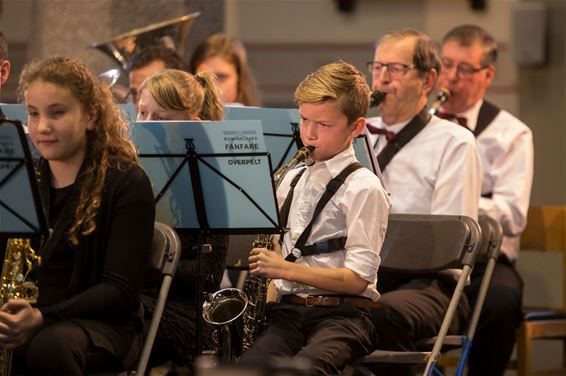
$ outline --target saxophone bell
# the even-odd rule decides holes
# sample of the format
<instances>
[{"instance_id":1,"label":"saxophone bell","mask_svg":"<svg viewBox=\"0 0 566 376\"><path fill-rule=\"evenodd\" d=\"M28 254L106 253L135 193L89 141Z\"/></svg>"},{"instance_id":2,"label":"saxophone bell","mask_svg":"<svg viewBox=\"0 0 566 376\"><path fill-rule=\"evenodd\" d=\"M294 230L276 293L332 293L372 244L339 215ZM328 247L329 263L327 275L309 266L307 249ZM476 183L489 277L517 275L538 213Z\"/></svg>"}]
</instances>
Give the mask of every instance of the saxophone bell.
<instances>
[{"instance_id":1,"label":"saxophone bell","mask_svg":"<svg viewBox=\"0 0 566 376\"><path fill-rule=\"evenodd\" d=\"M209 295L203 306L203 318L210 324L219 326L222 325L227 325L238 319L245 311L248 305L248 300L243 291L233 288L226 288Z\"/></svg>"}]
</instances>

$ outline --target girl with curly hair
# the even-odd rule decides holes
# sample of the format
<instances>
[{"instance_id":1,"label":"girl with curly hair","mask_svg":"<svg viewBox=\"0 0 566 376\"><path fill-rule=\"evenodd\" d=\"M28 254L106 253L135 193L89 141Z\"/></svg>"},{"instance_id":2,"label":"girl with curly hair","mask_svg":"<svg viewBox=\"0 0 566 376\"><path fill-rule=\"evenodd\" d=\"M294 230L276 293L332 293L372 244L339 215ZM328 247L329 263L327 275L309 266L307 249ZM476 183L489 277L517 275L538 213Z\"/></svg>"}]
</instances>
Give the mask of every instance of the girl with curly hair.
<instances>
[{"instance_id":1,"label":"girl with curly hair","mask_svg":"<svg viewBox=\"0 0 566 376\"><path fill-rule=\"evenodd\" d=\"M40 293L37 304L33 306L24 300L11 299L0 309L0 348L15 349L15 365L18 372L30 374L55 374L78 375L90 372L128 369L133 366L140 353L142 338L142 323L140 297L143 275L149 268L155 210L150 182L138 164L135 147L127 138L127 126L107 87L100 82L85 65L73 58L55 57L37 61L27 66L20 77L20 91L24 98L28 113L28 125L32 142L41 156L37 166L40 190L51 234L38 250L43 262L36 276Z\"/></svg>"}]
</instances>

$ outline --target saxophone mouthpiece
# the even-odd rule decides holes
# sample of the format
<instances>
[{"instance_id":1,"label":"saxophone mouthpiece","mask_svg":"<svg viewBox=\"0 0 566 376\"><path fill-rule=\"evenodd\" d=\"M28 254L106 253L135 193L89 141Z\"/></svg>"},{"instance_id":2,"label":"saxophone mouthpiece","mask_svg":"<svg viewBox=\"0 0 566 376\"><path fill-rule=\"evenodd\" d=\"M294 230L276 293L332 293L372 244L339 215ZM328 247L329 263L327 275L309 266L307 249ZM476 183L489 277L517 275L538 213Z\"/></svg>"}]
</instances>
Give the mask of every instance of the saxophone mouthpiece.
<instances>
[{"instance_id":1,"label":"saxophone mouthpiece","mask_svg":"<svg viewBox=\"0 0 566 376\"><path fill-rule=\"evenodd\" d=\"M442 88L439 92L437 92L435 100L434 109L437 109L441 107L444 103L450 99L451 95L450 91L446 88Z\"/></svg>"},{"instance_id":2,"label":"saxophone mouthpiece","mask_svg":"<svg viewBox=\"0 0 566 376\"><path fill-rule=\"evenodd\" d=\"M293 160L296 160L296 163L299 163L303 161L309 157L309 156L315 148L315 146L310 145L306 145L299 149Z\"/></svg>"},{"instance_id":3,"label":"saxophone mouthpiece","mask_svg":"<svg viewBox=\"0 0 566 376\"><path fill-rule=\"evenodd\" d=\"M305 146L301 149L306 149L305 151L307 152L307 156L315 150L315 146L311 145L306 145L308 146Z\"/></svg>"},{"instance_id":4,"label":"saxophone mouthpiece","mask_svg":"<svg viewBox=\"0 0 566 376\"><path fill-rule=\"evenodd\" d=\"M378 106L384 99L386 95L387 94L382 92L375 90L377 91L373 91L370 96L370 108Z\"/></svg>"}]
</instances>

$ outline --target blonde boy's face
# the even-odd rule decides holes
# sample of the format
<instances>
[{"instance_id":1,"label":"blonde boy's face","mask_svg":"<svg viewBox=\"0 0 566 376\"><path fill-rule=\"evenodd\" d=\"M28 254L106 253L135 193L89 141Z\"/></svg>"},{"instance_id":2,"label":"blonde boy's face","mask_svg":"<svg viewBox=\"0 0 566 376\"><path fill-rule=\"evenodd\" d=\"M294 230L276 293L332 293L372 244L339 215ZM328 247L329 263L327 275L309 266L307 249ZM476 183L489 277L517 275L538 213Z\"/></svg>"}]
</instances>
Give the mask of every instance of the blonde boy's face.
<instances>
[{"instance_id":1,"label":"blonde boy's face","mask_svg":"<svg viewBox=\"0 0 566 376\"><path fill-rule=\"evenodd\" d=\"M362 116L349 125L347 118L336 101L332 100L328 100L323 102L309 103L303 103L299 105L300 125L300 133L303 144L314 146L315 150L311 154L311 158L317 162L326 161L348 148L351 144L353 139L359 135L365 124L365 120Z\"/></svg>"}]
</instances>

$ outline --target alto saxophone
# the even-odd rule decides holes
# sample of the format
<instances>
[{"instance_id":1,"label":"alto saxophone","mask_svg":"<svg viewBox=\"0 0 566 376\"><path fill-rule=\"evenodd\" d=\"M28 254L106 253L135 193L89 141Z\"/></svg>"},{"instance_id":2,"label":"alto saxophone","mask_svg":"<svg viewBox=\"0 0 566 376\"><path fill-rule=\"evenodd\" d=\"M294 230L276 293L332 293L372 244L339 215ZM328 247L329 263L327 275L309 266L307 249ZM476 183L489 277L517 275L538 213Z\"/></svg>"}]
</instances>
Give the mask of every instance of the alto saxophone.
<instances>
[{"instance_id":1,"label":"alto saxophone","mask_svg":"<svg viewBox=\"0 0 566 376\"><path fill-rule=\"evenodd\" d=\"M270 281L268 278L253 275L249 275L244 286L244 291L248 299L248 307L244 317L244 334L242 347L244 351L251 347L263 329L265 324L265 311L268 289ZM274 173L273 179L276 190L287 172L309 157L310 153L314 150L314 146L305 146L298 151L288 164L281 167ZM274 238L272 234L259 234L253 243L253 248L266 248L273 251L273 242ZM286 224L281 225L286 226Z\"/></svg>"},{"instance_id":2,"label":"alto saxophone","mask_svg":"<svg viewBox=\"0 0 566 376\"><path fill-rule=\"evenodd\" d=\"M244 291L233 288L222 289L210 295L203 305L203 317L206 322L221 328L223 338L219 338L221 357L224 361L231 361L237 355L250 347L262 330L265 323L265 309L269 279L253 275L249 275L245 282ZM315 148L312 146L304 146L294 155L290 162L278 169L273 175L273 181L276 189L287 172L306 159ZM252 244L253 248L263 248L272 249L273 235L269 234L259 234ZM242 344L241 348L234 348L240 340Z\"/></svg>"},{"instance_id":3,"label":"alto saxophone","mask_svg":"<svg viewBox=\"0 0 566 376\"><path fill-rule=\"evenodd\" d=\"M7 247L5 252L4 261L0 278L0 305L4 304L10 299L24 299L32 303L36 303L39 295L37 286L35 282L28 280L29 273L33 270L35 266L39 266L41 262L41 257L37 255L31 247L29 239L8 239ZM11 373L12 355L12 350L0 349L0 376L9 376Z\"/></svg>"}]
</instances>

